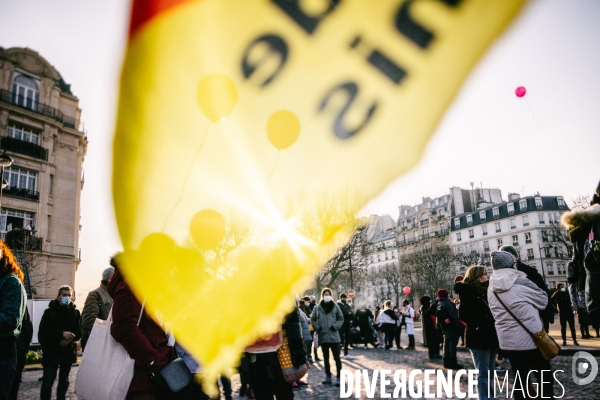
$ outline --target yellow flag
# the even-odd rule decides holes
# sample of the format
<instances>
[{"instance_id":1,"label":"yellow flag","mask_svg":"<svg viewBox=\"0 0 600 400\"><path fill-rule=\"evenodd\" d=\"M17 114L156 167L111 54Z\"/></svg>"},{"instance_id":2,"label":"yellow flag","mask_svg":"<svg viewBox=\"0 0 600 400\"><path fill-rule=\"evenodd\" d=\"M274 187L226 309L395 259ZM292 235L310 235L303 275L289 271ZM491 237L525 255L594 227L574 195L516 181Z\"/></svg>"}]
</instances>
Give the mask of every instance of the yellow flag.
<instances>
[{"instance_id":1,"label":"yellow flag","mask_svg":"<svg viewBox=\"0 0 600 400\"><path fill-rule=\"evenodd\" d=\"M368 199L378 194L386 184L416 164L437 124L474 63L518 11L524 0L363 1L359 0L135 0L133 9L131 31L123 72L113 163L115 211L124 248L123 269L127 280L152 313L173 327L176 337L200 360L209 381L223 368L235 364L241 351L259 336L274 331L290 307L294 291L302 293L335 246L348 237L351 218Z\"/></svg>"}]
</instances>

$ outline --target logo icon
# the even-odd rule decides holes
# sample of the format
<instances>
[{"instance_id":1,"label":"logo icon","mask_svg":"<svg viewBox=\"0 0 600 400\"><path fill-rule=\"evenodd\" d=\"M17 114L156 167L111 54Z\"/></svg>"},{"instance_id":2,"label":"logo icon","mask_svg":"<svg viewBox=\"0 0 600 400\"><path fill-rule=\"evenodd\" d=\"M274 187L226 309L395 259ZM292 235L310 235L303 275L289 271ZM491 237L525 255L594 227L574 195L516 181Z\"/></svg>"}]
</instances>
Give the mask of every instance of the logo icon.
<instances>
[{"instance_id":1,"label":"logo icon","mask_svg":"<svg viewBox=\"0 0 600 400\"><path fill-rule=\"evenodd\" d=\"M598 363L593 356L589 353L583 351L579 351L574 354L572 361L572 377L575 384L580 385L586 385L592 382L596 377L598 373ZM586 377L579 377L585 374L589 371L589 375Z\"/></svg>"}]
</instances>

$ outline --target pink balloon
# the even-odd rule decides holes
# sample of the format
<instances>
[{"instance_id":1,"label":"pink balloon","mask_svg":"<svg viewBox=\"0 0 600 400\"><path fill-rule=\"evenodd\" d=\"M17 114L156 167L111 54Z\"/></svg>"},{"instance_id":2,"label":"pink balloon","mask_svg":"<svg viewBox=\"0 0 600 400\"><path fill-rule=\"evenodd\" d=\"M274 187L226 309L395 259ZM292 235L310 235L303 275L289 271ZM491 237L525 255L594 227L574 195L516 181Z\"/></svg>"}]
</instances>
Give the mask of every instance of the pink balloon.
<instances>
[{"instance_id":1,"label":"pink balloon","mask_svg":"<svg viewBox=\"0 0 600 400\"><path fill-rule=\"evenodd\" d=\"M517 97L521 98L525 96L526 92L526 88L522 86L520 86L516 88L515 93Z\"/></svg>"},{"instance_id":2,"label":"pink balloon","mask_svg":"<svg viewBox=\"0 0 600 400\"><path fill-rule=\"evenodd\" d=\"M403 288L403 292L405 295L409 295L411 291L410 287L407 286Z\"/></svg>"}]
</instances>

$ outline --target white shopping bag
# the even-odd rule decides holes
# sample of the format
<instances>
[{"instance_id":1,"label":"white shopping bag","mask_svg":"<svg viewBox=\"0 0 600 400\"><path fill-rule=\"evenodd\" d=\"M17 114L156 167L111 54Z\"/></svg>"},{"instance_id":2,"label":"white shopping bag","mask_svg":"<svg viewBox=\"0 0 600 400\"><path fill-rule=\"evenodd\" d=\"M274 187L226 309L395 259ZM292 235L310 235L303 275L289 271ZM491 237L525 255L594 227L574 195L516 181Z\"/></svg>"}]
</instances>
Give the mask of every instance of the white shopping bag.
<instances>
[{"instance_id":1,"label":"white shopping bag","mask_svg":"<svg viewBox=\"0 0 600 400\"><path fill-rule=\"evenodd\" d=\"M86 400L124 400L134 375L134 361L121 344L117 343L111 335L110 330L112 319L112 308L107 320L96 319L85 349L77 374L75 384L75 394ZM143 312L143 306L140 315L140 319Z\"/></svg>"}]
</instances>

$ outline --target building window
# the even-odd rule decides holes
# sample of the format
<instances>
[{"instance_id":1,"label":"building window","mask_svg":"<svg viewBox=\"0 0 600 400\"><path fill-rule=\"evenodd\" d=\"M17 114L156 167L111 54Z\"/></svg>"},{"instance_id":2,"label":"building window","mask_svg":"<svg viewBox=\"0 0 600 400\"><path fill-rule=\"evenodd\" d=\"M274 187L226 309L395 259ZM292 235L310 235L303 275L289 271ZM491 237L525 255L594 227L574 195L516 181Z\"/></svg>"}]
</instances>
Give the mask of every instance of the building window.
<instances>
[{"instance_id":1,"label":"building window","mask_svg":"<svg viewBox=\"0 0 600 400\"><path fill-rule=\"evenodd\" d=\"M455 217L454 222L455 229L459 229L460 227L460 218L456 218Z\"/></svg>"},{"instance_id":2,"label":"building window","mask_svg":"<svg viewBox=\"0 0 600 400\"><path fill-rule=\"evenodd\" d=\"M440 226L440 230L441 234L445 234L446 232L446 228L444 223L441 223Z\"/></svg>"},{"instance_id":3,"label":"building window","mask_svg":"<svg viewBox=\"0 0 600 400\"><path fill-rule=\"evenodd\" d=\"M456 236L457 242L460 242L462 240L461 237L461 233L457 233Z\"/></svg>"},{"instance_id":4,"label":"building window","mask_svg":"<svg viewBox=\"0 0 600 400\"><path fill-rule=\"evenodd\" d=\"M529 225L528 216L526 215L524 216L523 217L523 226L527 226Z\"/></svg>"},{"instance_id":5,"label":"building window","mask_svg":"<svg viewBox=\"0 0 600 400\"><path fill-rule=\"evenodd\" d=\"M421 216L421 223L424 224L429 222L428 218L428 214L427 213L423 213Z\"/></svg>"},{"instance_id":6,"label":"building window","mask_svg":"<svg viewBox=\"0 0 600 400\"><path fill-rule=\"evenodd\" d=\"M473 224L473 219L471 214L470 214L466 216L467 225L469 226Z\"/></svg>"},{"instance_id":7,"label":"building window","mask_svg":"<svg viewBox=\"0 0 600 400\"><path fill-rule=\"evenodd\" d=\"M438 212L438 213L440 217L444 217L445 215L445 211L444 209L440 209Z\"/></svg>"},{"instance_id":8,"label":"building window","mask_svg":"<svg viewBox=\"0 0 600 400\"><path fill-rule=\"evenodd\" d=\"M482 235L484 235L484 236L488 234L487 227L485 224L483 227L482 225Z\"/></svg>"},{"instance_id":9,"label":"building window","mask_svg":"<svg viewBox=\"0 0 600 400\"><path fill-rule=\"evenodd\" d=\"M495 229L496 233L502 232L501 231L501 224L498 222L496 222L495 225Z\"/></svg>"},{"instance_id":10,"label":"building window","mask_svg":"<svg viewBox=\"0 0 600 400\"><path fill-rule=\"evenodd\" d=\"M544 218L544 214L540 213L539 215L538 213L538 219L540 224L544 224L545 222Z\"/></svg>"},{"instance_id":11,"label":"building window","mask_svg":"<svg viewBox=\"0 0 600 400\"><path fill-rule=\"evenodd\" d=\"M35 110L37 110L39 95L39 89L37 83L32 79L23 75L17 75L13 82L13 88L12 101L17 105Z\"/></svg>"},{"instance_id":12,"label":"building window","mask_svg":"<svg viewBox=\"0 0 600 400\"><path fill-rule=\"evenodd\" d=\"M2 209L0 215L0 230L3 234L13 229L19 228L20 229L29 228L33 230L35 227L35 214L16 210Z\"/></svg>"},{"instance_id":13,"label":"building window","mask_svg":"<svg viewBox=\"0 0 600 400\"><path fill-rule=\"evenodd\" d=\"M428 238L429 236L429 227L425 227L427 228L424 228L422 234L423 232L423 238Z\"/></svg>"},{"instance_id":14,"label":"building window","mask_svg":"<svg viewBox=\"0 0 600 400\"><path fill-rule=\"evenodd\" d=\"M534 258L534 254L533 249L527 249L527 254L528 260L533 260Z\"/></svg>"},{"instance_id":15,"label":"building window","mask_svg":"<svg viewBox=\"0 0 600 400\"><path fill-rule=\"evenodd\" d=\"M526 199L523 199L519 201L519 207L520 211L524 211L527 210L527 203Z\"/></svg>"},{"instance_id":16,"label":"building window","mask_svg":"<svg viewBox=\"0 0 600 400\"><path fill-rule=\"evenodd\" d=\"M34 171L30 171L16 167L11 166L4 169L4 178L8 183L10 187L21 189L27 189L35 192L36 187L37 173Z\"/></svg>"},{"instance_id":17,"label":"building window","mask_svg":"<svg viewBox=\"0 0 600 400\"><path fill-rule=\"evenodd\" d=\"M512 238L512 245L515 246L519 246L518 235L513 235Z\"/></svg>"},{"instance_id":18,"label":"building window","mask_svg":"<svg viewBox=\"0 0 600 400\"><path fill-rule=\"evenodd\" d=\"M549 258L551 257L550 248L546 247L544 247L544 256L545 258Z\"/></svg>"},{"instance_id":19,"label":"building window","mask_svg":"<svg viewBox=\"0 0 600 400\"><path fill-rule=\"evenodd\" d=\"M548 221L551 225L554 222L553 215L552 213L548 213Z\"/></svg>"},{"instance_id":20,"label":"building window","mask_svg":"<svg viewBox=\"0 0 600 400\"><path fill-rule=\"evenodd\" d=\"M486 220L486 211L480 211L479 214L480 220L483 222L487 221Z\"/></svg>"},{"instance_id":21,"label":"building window","mask_svg":"<svg viewBox=\"0 0 600 400\"><path fill-rule=\"evenodd\" d=\"M418 235L419 235L418 231L414 231L414 240L417 241L418 241Z\"/></svg>"},{"instance_id":22,"label":"building window","mask_svg":"<svg viewBox=\"0 0 600 400\"><path fill-rule=\"evenodd\" d=\"M430 244L429 242L424 244L424 252L428 254L432 252L432 247L431 242Z\"/></svg>"},{"instance_id":23,"label":"building window","mask_svg":"<svg viewBox=\"0 0 600 400\"><path fill-rule=\"evenodd\" d=\"M467 232L469 233L469 238L472 238L470 239L474 238L474 231L475 230L471 229Z\"/></svg>"},{"instance_id":24,"label":"building window","mask_svg":"<svg viewBox=\"0 0 600 400\"><path fill-rule=\"evenodd\" d=\"M484 241L483 243L484 251L488 251L490 250L489 246L489 242L488 241Z\"/></svg>"},{"instance_id":25,"label":"building window","mask_svg":"<svg viewBox=\"0 0 600 400\"><path fill-rule=\"evenodd\" d=\"M514 203L510 202L512 203L508 203L507 206L508 213L509 215L513 215L514 213Z\"/></svg>"},{"instance_id":26,"label":"building window","mask_svg":"<svg viewBox=\"0 0 600 400\"><path fill-rule=\"evenodd\" d=\"M7 136L19 140L29 142L39 145L40 143L40 138L39 133L29 128L21 127L14 125L10 125L7 129Z\"/></svg>"},{"instance_id":27,"label":"building window","mask_svg":"<svg viewBox=\"0 0 600 400\"><path fill-rule=\"evenodd\" d=\"M503 243L503 242L502 238L498 238L497 241L497 246L499 250L502 247Z\"/></svg>"},{"instance_id":28,"label":"building window","mask_svg":"<svg viewBox=\"0 0 600 400\"><path fill-rule=\"evenodd\" d=\"M531 232L526 232L525 235L525 243L528 244L532 242L531 236Z\"/></svg>"},{"instance_id":29,"label":"building window","mask_svg":"<svg viewBox=\"0 0 600 400\"><path fill-rule=\"evenodd\" d=\"M396 257L396 252L394 251L392 251L392 259L395 259Z\"/></svg>"},{"instance_id":30,"label":"building window","mask_svg":"<svg viewBox=\"0 0 600 400\"><path fill-rule=\"evenodd\" d=\"M510 228L512 229L516 229L516 223L514 218L512 219L510 219Z\"/></svg>"},{"instance_id":31,"label":"building window","mask_svg":"<svg viewBox=\"0 0 600 400\"><path fill-rule=\"evenodd\" d=\"M535 197L535 204L537 209L542 209L543 207L542 198L540 197Z\"/></svg>"},{"instance_id":32,"label":"building window","mask_svg":"<svg viewBox=\"0 0 600 400\"><path fill-rule=\"evenodd\" d=\"M561 208L565 208L566 206L566 204L563 197L557 197L558 206Z\"/></svg>"},{"instance_id":33,"label":"building window","mask_svg":"<svg viewBox=\"0 0 600 400\"><path fill-rule=\"evenodd\" d=\"M554 275L554 271L553 264L551 263L547 263L548 273L548 275Z\"/></svg>"},{"instance_id":34,"label":"building window","mask_svg":"<svg viewBox=\"0 0 600 400\"><path fill-rule=\"evenodd\" d=\"M499 217L499 209L498 207L494 207L492 210L493 214L493 218L495 219Z\"/></svg>"}]
</instances>

